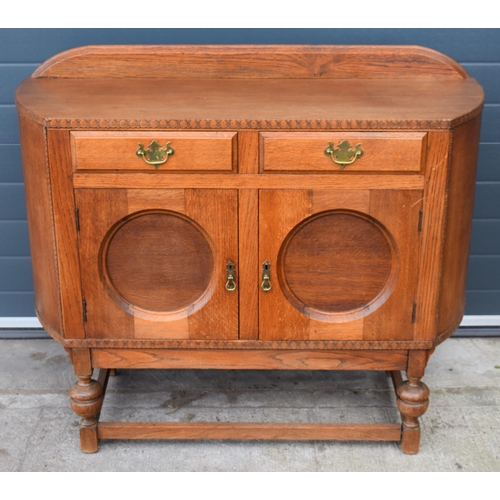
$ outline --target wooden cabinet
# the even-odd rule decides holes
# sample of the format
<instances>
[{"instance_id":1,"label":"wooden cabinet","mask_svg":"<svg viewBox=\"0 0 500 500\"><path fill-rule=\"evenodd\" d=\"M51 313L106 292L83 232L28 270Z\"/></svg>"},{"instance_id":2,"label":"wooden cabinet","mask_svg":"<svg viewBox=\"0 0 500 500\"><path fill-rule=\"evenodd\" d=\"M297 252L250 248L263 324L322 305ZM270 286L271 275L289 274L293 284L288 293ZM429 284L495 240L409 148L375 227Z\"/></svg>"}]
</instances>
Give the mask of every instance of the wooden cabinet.
<instances>
[{"instance_id":1,"label":"wooden cabinet","mask_svg":"<svg viewBox=\"0 0 500 500\"><path fill-rule=\"evenodd\" d=\"M430 353L459 326L465 303L465 282L483 90L459 65L442 54L419 47L250 46L97 46L71 50L46 61L17 91L37 313L46 330L67 348L79 381L70 390L72 408L82 417L81 442L83 452L97 452L99 439L129 438L330 439L401 441L404 453L418 452L420 435L418 419L427 409L429 391L421 380ZM145 368L385 370L392 375L403 422L370 424L142 423L99 422L99 414L111 368Z\"/></svg>"}]
</instances>

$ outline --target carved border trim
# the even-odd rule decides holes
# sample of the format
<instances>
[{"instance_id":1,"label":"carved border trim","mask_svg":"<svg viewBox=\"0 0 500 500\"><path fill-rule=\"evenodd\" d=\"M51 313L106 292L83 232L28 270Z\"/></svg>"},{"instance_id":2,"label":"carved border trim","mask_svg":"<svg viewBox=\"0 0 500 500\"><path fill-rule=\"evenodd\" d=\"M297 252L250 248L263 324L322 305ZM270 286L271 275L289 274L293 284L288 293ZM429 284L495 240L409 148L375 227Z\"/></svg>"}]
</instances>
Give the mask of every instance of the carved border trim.
<instances>
[{"instance_id":1,"label":"carved border trim","mask_svg":"<svg viewBox=\"0 0 500 500\"><path fill-rule=\"evenodd\" d=\"M292 350L298 350L303 349L312 350L316 349L320 350L337 349L367 350L372 349L380 350L405 349L430 349L434 347L434 341L430 340L426 341L351 341L347 340L329 341L271 341L249 340L148 340L126 339L65 339L57 332L48 326L42 319L37 310L37 316L48 333L66 348L104 348L108 349L117 348L143 349L147 348L166 349L204 349L269 350L275 349Z\"/></svg>"},{"instance_id":2,"label":"carved border trim","mask_svg":"<svg viewBox=\"0 0 500 500\"><path fill-rule=\"evenodd\" d=\"M420 121L414 120L259 120L245 119L241 120L187 119L165 119L161 120L129 119L48 119L44 121L47 127L62 128L93 128L144 129L156 128L181 129L301 129L345 129L402 128L406 129L421 128L449 128L450 120L424 120Z\"/></svg>"},{"instance_id":3,"label":"carved border trim","mask_svg":"<svg viewBox=\"0 0 500 500\"><path fill-rule=\"evenodd\" d=\"M295 350L306 349L354 349L358 350L375 349L385 350L392 349L428 349L433 347L433 341L310 341L260 341L228 340L141 340L127 339L123 340L113 339L67 339L63 341L65 347L72 348L80 347L91 348L129 348L136 349L140 348L173 349L242 349L246 350L279 349Z\"/></svg>"},{"instance_id":4,"label":"carved border trim","mask_svg":"<svg viewBox=\"0 0 500 500\"><path fill-rule=\"evenodd\" d=\"M328 120L324 119L312 120L282 120L278 119L264 120L243 119L239 120L224 119L220 120L210 119L118 119L78 119L72 118L64 119L54 118L42 119L41 123L51 128L86 129L177 129L217 130L226 129L232 130L237 129L305 130L309 129L316 130L372 130L401 129L407 130L434 129L448 129L470 120L479 114L482 110L482 106L467 114L452 120Z\"/></svg>"}]
</instances>

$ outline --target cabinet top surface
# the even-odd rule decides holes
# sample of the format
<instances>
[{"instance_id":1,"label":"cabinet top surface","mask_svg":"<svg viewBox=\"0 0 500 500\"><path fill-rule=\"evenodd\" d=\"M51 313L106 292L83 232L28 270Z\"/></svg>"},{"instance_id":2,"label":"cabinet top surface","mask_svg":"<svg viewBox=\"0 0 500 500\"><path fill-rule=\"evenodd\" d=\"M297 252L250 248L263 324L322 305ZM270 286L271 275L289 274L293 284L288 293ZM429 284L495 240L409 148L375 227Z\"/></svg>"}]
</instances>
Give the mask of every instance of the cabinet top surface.
<instances>
[{"instance_id":1,"label":"cabinet top surface","mask_svg":"<svg viewBox=\"0 0 500 500\"><path fill-rule=\"evenodd\" d=\"M484 97L481 86L456 63L442 54L418 47L250 46L112 46L82 48L58 55L45 63L18 87L16 98L19 111L34 120L50 127L87 128L167 128L228 129L240 128L393 129L450 128L473 117L481 111Z\"/></svg>"}]
</instances>

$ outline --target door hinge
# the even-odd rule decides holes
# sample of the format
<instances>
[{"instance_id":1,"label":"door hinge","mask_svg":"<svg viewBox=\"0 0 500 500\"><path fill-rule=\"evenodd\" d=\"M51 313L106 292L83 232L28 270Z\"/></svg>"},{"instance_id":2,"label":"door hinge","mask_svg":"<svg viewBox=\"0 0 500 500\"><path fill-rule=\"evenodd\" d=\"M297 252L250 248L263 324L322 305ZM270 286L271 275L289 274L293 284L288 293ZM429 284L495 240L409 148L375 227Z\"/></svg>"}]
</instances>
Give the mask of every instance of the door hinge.
<instances>
[{"instance_id":1,"label":"door hinge","mask_svg":"<svg viewBox=\"0 0 500 500\"><path fill-rule=\"evenodd\" d=\"M416 318L416 314L417 304L415 301L413 304L412 311L412 315L411 322L414 323L415 323Z\"/></svg>"},{"instance_id":2,"label":"door hinge","mask_svg":"<svg viewBox=\"0 0 500 500\"><path fill-rule=\"evenodd\" d=\"M75 208L75 217L76 229L79 233L80 229L80 224L79 213L79 209L77 208Z\"/></svg>"},{"instance_id":3,"label":"door hinge","mask_svg":"<svg viewBox=\"0 0 500 500\"><path fill-rule=\"evenodd\" d=\"M421 232L422 228L423 214L423 209L420 209L419 212L418 230L418 232Z\"/></svg>"},{"instance_id":4,"label":"door hinge","mask_svg":"<svg viewBox=\"0 0 500 500\"><path fill-rule=\"evenodd\" d=\"M82 302L83 320L85 322L87 322L87 304L85 299L83 299Z\"/></svg>"}]
</instances>

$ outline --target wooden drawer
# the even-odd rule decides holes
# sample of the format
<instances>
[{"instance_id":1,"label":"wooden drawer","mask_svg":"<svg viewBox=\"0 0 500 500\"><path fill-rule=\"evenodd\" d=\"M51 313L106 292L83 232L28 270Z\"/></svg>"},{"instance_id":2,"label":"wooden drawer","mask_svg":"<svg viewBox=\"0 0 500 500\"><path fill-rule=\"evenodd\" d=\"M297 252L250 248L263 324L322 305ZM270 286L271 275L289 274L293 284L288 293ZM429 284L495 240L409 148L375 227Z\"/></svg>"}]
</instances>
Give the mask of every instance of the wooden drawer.
<instances>
[{"instance_id":1,"label":"wooden drawer","mask_svg":"<svg viewBox=\"0 0 500 500\"><path fill-rule=\"evenodd\" d=\"M329 173L358 171L367 172L420 172L425 160L426 133L418 132L356 132L336 133L322 132L293 132L289 133L279 132L260 132L260 172L308 171L325 172ZM330 142L337 151L342 141L347 141L351 147L347 149L353 151L358 143L363 153L352 163L343 167L336 163L325 152Z\"/></svg>"},{"instance_id":2,"label":"wooden drawer","mask_svg":"<svg viewBox=\"0 0 500 500\"><path fill-rule=\"evenodd\" d=\"M236 168L236 132L164 132L81 132L73 131L71 135L73 171L117 171L142 171L175 172L186 171L219 172L234 172ZM154 139L160 144L160 149L164 149L168 142L174 151L164 163L156 165L149 164L140 156L136 155L140 142L147 151Z\"/></svg>"}]
</instances>

